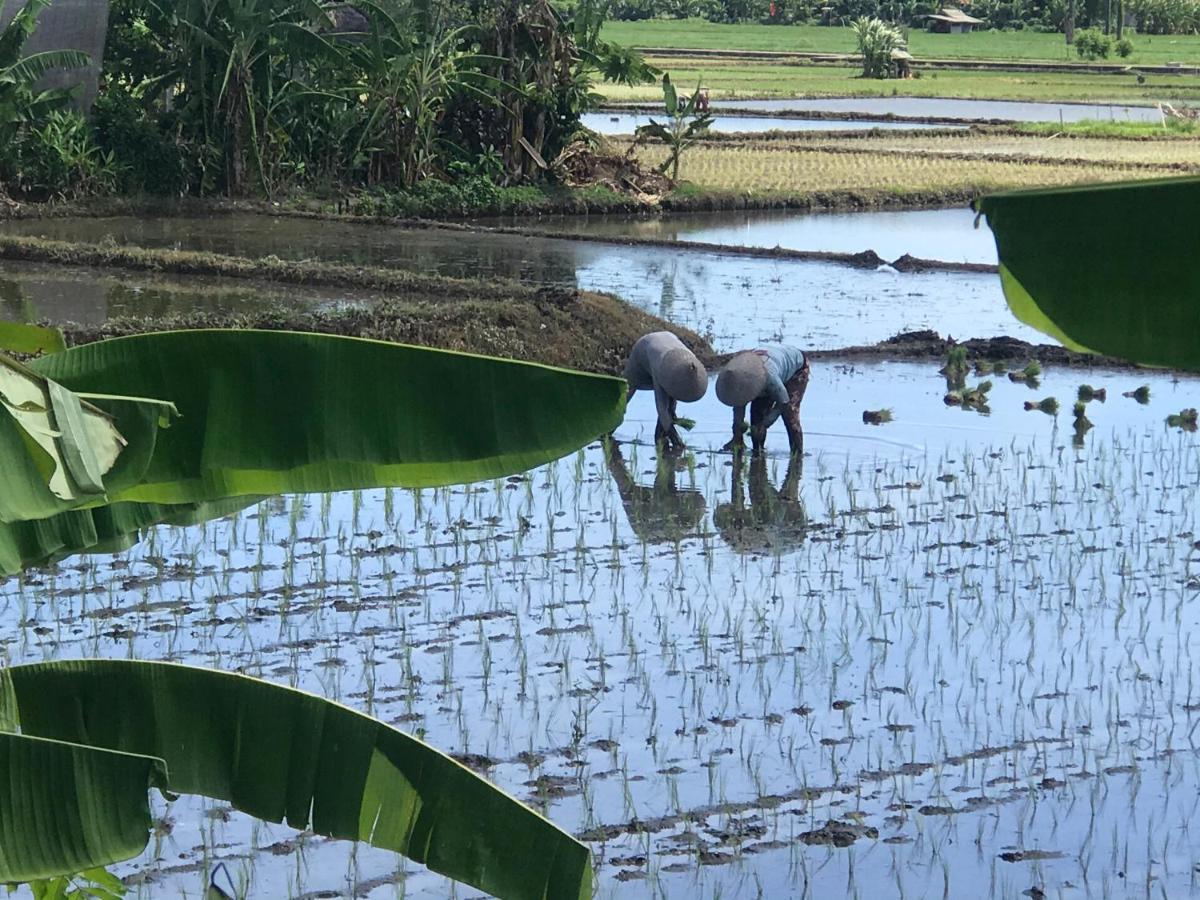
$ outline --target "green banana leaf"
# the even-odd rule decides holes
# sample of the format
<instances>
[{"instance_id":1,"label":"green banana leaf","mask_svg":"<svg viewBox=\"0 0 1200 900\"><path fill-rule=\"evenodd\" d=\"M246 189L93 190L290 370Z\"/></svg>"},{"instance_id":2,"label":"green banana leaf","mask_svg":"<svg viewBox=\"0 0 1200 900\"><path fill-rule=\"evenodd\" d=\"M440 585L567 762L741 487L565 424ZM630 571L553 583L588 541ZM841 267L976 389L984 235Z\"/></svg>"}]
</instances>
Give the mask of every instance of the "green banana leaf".
<instances>
[{"instance_id":1,"label":"green banana leaf","mask_svg":"<svg viewBox=\"0 0 1200 900\"><path fill-rule=\"evenodd\" d=\"M225 517L261 501L261 497L249 496L195 504L175 505L124 503L66 511L46 518L8 523L0 522L0 575L14 575L32 566L43 565L82 553L117 553L138 543L146 529L160 524L193 525Z\"/></svg>"},{"instance_id":2,"label":"green banana leaf","mask_svg":"<svg viewBox=\"0 0 1200 900\"><path fill-rule=\"evenodd\" d=\"M147 400L76 394L0 353L0 523L48 516L60 510L107 500L106 491L112 487L126 487L138 483L153 453L157 432L174 411L170 404ZM135 450L126 453L126 434L134 439ZM101 410L92 401L103 402L109 409Z\"/></svg>"},{"instance_id":3,"label":"green banana leaf","mask_svg":"<svg viewBox=\"0 0 1200 900\"><path fill-rule=\"evenodd\" d=\"M591 872L589 849L533 811L450 758L414 738L359 713L313 695L239 675L163 663L116 660L43 662L0 670L0 721L26 735L165 761L167 789L219 799L262 819L396 851L449 877L506 899L590 898ZM68 839L58 831L79 831L81 817L112 798L90 784L55 780L31 761L20 777L0 779L0 825L0 881L22 880L32 871L76 870L132 854L128 831L88 830L94 861L59 852ZM136 806L127 797L121 801L122 823L133 820ZM20 860L24 869L10 868L9 860Z\"/></svg>"},{"instance_id":4,"label":"green banana leaf","mask_svg":"<svg viewBox=\"0 0 1200 900\"><path fill-rule=\"evenodd\" d=\"M0 350L24 354L57 353L66 349L65 341L62 332L57 328L37 326L0 320Z\"/></svg>"},{"instance_id":5,"label":"green banana leaf","mask_svg":"<svg viewBox=\"0 0 1200 900\"><path fill-rule=\"evenodd\" d=\"M1200 265L1200 230L1192 219L1200 205L1200 178L1190 177L1128 183L1003 193L984 197L978 205L996 239L1003 288L1012 312L1022 321L1077 350L1099 353L1148 365L1200 371Z\"/></svg>"},{"instance_id":6,"label":"green banana leaf","mask_svg":"<svg viewBox=\"0 0 1200 900\"><path fill-rule=\"evenodd\" d=\"M0 793L0 882L28 882L105 865L138 855L145 848L152 823L147 793L150 787L166 788L166 772L163 760L23 735L0 733L0 772L5 773Z\"/></svg>"},{"instance_id":7,"label":"green banana leaf","mask_svg":"<svg viewBox=\"0 0 1200 900\"><path fill-rule=\"evenodd\" d=\"M625 405L622 380L531 364L347 337L287 332L206 330L139 335L87 345L32 361L31 368L70 389L116 395L170 398L182 418L158 435L151 460L136 485L108 491L110 500L171 504L199 502L246 495L333 491L382 486L422 487L474 481L520 472L560 457L619 424Z\"/></svg>"}]
</instances>

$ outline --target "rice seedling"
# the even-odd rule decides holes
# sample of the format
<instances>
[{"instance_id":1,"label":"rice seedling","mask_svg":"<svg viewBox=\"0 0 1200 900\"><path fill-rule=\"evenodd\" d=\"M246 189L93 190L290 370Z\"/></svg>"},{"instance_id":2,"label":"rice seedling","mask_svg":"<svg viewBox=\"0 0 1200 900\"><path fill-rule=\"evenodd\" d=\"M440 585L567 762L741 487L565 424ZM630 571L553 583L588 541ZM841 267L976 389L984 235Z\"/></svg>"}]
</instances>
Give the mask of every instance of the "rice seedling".
<instances>
[{"instance_id":1,"label":"rice seedling","mask_svg":"<svg viewBox=\"0 0 1200 900\"><path fill-rule=\"evenodd\" d=\"M1154 150L1165 159L1148 162L1126 159L1125 148L1114 148L1111 160L1098 151L1096 159L1065 159L1051 155L1020 156L1005 150L994 151L982 140L959 156L948 150L941 137L898 143L891 137L876 142L856 137L823 144L806 138L758 142L723 140L694 145L681 165L680 178L706 190L751 195L797 196L814 192L847 191L880 191L894 195L943 193L948 195L1006 189L1157 177L1196 170L1193 148ZM647 166L659 165L665 159L665 148L647 144L636 151L639 159Z\"/></svg>"},{"instance_id":2,"label":"rice seedling","mask_svg":"<svg viewBox=\"0 0 1200 900\"><path fill-rule=\"evenodd\" d=\"M1052 397L1048 397L1036 402L1030 401L1024 401L1024 409L1028 411L1033 410L1037 410L1051 416L1056 416L1059 410L1059 404L1056 398Z\"/></svg>"},{"instance_id":3,"label":"rice seedling","mask_svg":"<svg viewBox=\"0 0 1200 900\"><path fill-rule=\"evenodd\" d=\"M893 414L891 408L884 408L877 410L864 410L862 414L863 424L879 425L893 421Z\"/></svg>"},{"instance_id":4,"label":"rice seedling","mask_svg":"<svg viewBox=\"0 0 1200 900\"><path fill-rule=\"evenodd\" d=\"M1088 384L1084 384L1079 386L1077 394L1078 402L1087 403L1093 400L1103 403L1107 398L1107 392L1105 388L1101 388L1097 389Z\"/></svg>"},{"instance_id":5,"label":"rice seedling","mask_svg":"<svg viewBox=\"0 0 1200 900\"><path fill-rule=\"evenodd\" d=\"M1198 414L1196 408L1185 408L1178 413L1168 415L1166 420L1169 427L1178 428L1184 431L1193 432L1197 431Z\"/></svg>"},{"instance_id":6,"label":"rice seedling","mask_svg":"<svg viewBox=\"0 0 1200 900\"><path fill-rule=\"evenodd\" d=\"M1143 385L1132 391L1124 392L1122 396L1126 398L1131 398L1136 400L1139 404L1144 405L1148 404L1150 400L1150 387L1147 385Z\"/></svg>"}]
</instances>

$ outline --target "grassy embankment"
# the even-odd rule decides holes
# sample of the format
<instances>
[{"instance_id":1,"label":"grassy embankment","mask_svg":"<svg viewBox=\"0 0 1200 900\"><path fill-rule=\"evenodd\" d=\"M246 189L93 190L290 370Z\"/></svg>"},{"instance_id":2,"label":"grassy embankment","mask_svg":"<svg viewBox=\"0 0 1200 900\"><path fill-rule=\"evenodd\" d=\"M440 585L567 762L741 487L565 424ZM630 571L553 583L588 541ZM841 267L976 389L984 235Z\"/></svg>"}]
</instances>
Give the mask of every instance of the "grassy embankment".
<instances>
[{"instance_id":1,"label":"grassy embankment","mask_svg":"<svg viewBox=\"0 0 1200 900\"><path fill-rule=\"evenodd\" d=\"M1117 102L1136 105L1151 105L1159 101L1200 101L1200 76L1147 75L1140 84L1135 74L1110 75L1081 73L978 71L946 70L922 73L922 77L904 80L862 79L855 67L685 58L650 58L651 62L670 73L675 83L689 88L700 82L709 88L712 99L760 98L806 96L843 96L888 97L897 95L978 99L1089 102ZM605 84L597 87L608 102L661 101L661 89L656 85L621 86Z\"/></svg>"},{"instance_id":2,"label":"grassy embankment","mask_svg":"<svg viewBox=\"0 0 1200 900\"><path fill-rule=\"evenodd\" d=\"M952 70L926 71L904 81L861 79L854 67L810 64L805 62L653 57L649 60L666 71L681 85L705 84L715 99L800 96L920 96L1047 101L1109 101L1136 104L1200 99L1200 76L1149 74L1099 74L1084 72L1023 72ZM806 26L718 25L699 20L661 21L614 22L607 25L605 35L626 45L669 48L770 50L855 53L854 37L848 28ZM919 58L1029 60L1052 62L1079 62L1060 35L1030 32L983 32L967 35L941 35L915 30L910 33L910 50ZM1161 65L1170 62L1200 63L1200 36L1147 36L1130 34L1135 50L1128 59L1109 58L1108 63ZM611 101L658 100L661 96L657 85L629 87L602 85L599 90Z\"/></svg>"},{"instance_id":3,"label":"grassy embankment","mask_svg":"<svg viewBox=\"0 0 1200 900\"><path fill-rule=\"evenodd\" d=\"M324 262L242 258L216 254L63 242L30 237L0 236L0 259L187 276L203 275L297 285L351 288L380 293L378 301L330 309L299 309L289 306L246 312L217 311L174 316L116 319L97 327L62 323L69 343L75 344L136 333L191 328L252 328L297 330L356 336L544 363L610 374L621 373L629 347L644 332L666 329L674 331L704 359L713 357L709 342L687 329L679 328L609 295L560 289L535 290L502 279L470 280L418 274L395 269L352 266Z\"/></svg>"},{"instance_id":4,"label":"grassy embankment","mask_svg":"<svg viewBox=\"0 0 1200 900\"><path fill-rule=\"evenodd\" d=\"M611 21L604 26L604 37L628 46L645 47L838 53L855 53L855 41L850 28L807 25L778 26L754 24L714 24L702 19L683 20ZM909 32L909 49L918 57L947 59L962 58L1079 62L1076 52L1066 45L1062 34L1021 31L980 31L964 35L937 34L912 28ZM1159 65L1171 62L1200 63L1200 35L1139 35L1130 30L1126 35L1133 45L1133 53L1126 59L1111 57L1100 62Z\"/></svg>"}]
</instances>

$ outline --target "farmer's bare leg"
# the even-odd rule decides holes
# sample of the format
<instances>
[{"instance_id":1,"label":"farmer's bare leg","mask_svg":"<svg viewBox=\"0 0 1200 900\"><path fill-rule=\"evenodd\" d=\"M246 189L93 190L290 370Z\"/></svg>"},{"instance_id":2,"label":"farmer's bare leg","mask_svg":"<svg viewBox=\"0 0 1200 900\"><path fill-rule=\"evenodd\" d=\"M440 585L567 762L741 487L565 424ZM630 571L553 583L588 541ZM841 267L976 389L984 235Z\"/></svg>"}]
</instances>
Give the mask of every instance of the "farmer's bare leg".
<instances>
[{"instance_id":1,"label":"farmer's bare leg","mask_svg":"<svg viewBox=\"0 0 1200 900\"><path fill-rule=\"evenodd\" d=\"M810 372L809 365L806 363L785 385L789 395L788 403L782 414L788 435L791 454L795 456L802 456L804 451L804 439L800 419L799 410L808 384Z\"/></svg>"},{"instance_id":2,"label":"farmer's bare leg","mask_svg":"<svg viewBox=\"0 0 1200 900\"><path fill-rule=\"evenodd\" d=\"M744 440L743 436L746 430L745 415L746 406L744 405L733 407L733 435L730 441L722 447L722 450L732 451L736 453L744 448Z\"/></svg>"},{"instance_id":3,"label":"farmer's bare leg","mask_svg":"<svg viewBox=\"0 0 1200 900\"><path fill-rule=\"evenodd\" d=\"M772 405L773 401L767 398L755 399L751 404L750 417L750 431L752 448L755 453L762 451L765 446L767 429L765 418Z\"/></svg>"}]
</instances>

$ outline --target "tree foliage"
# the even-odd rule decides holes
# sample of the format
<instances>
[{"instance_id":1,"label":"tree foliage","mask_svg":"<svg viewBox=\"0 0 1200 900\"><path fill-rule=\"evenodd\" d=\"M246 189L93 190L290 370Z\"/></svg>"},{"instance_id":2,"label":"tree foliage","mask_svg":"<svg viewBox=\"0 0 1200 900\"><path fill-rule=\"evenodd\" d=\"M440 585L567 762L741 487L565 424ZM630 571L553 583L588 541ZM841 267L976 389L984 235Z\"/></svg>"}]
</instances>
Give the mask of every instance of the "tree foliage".
<instances>
[{"instance_id":1,"label":"tree foliage","mask_svg":"<svg viewBox=\"0 0 1200 900\"><path fill-rule=\"evenodd\" d=\"M102 91L94 127L101 151L113 153L113 168L106 176L75 179L92 192L120 187L162 193L216 193L275 196L292 190L381 184L407 188L428 179L451 179L465 171L512 183L545 177L547 163L577 132L581 115L598 100L590 88L597 78L634 83L654 74L638 55L600 38L600 28L609 11L609 0L586 0L565 13L548 0L452 3L447 0L362 0L353 4L316 0L113 0ZM20 121L29 132L49 115L28 89L38 58L21 60L8 80L26 85L18 114L3 115L4 123ZM6 88L4 59L21 57L0 44L0 113L15 102ZM54 194L53 187L34 192L0 169L0 178L13 192ZM34 18L26 15L13 24L23 35ZM29 0L34 13L49 0ZM0 165L14 160L0 147ZM87 62L62 56L57 64Z\"/></svg>"}]
</instances>

